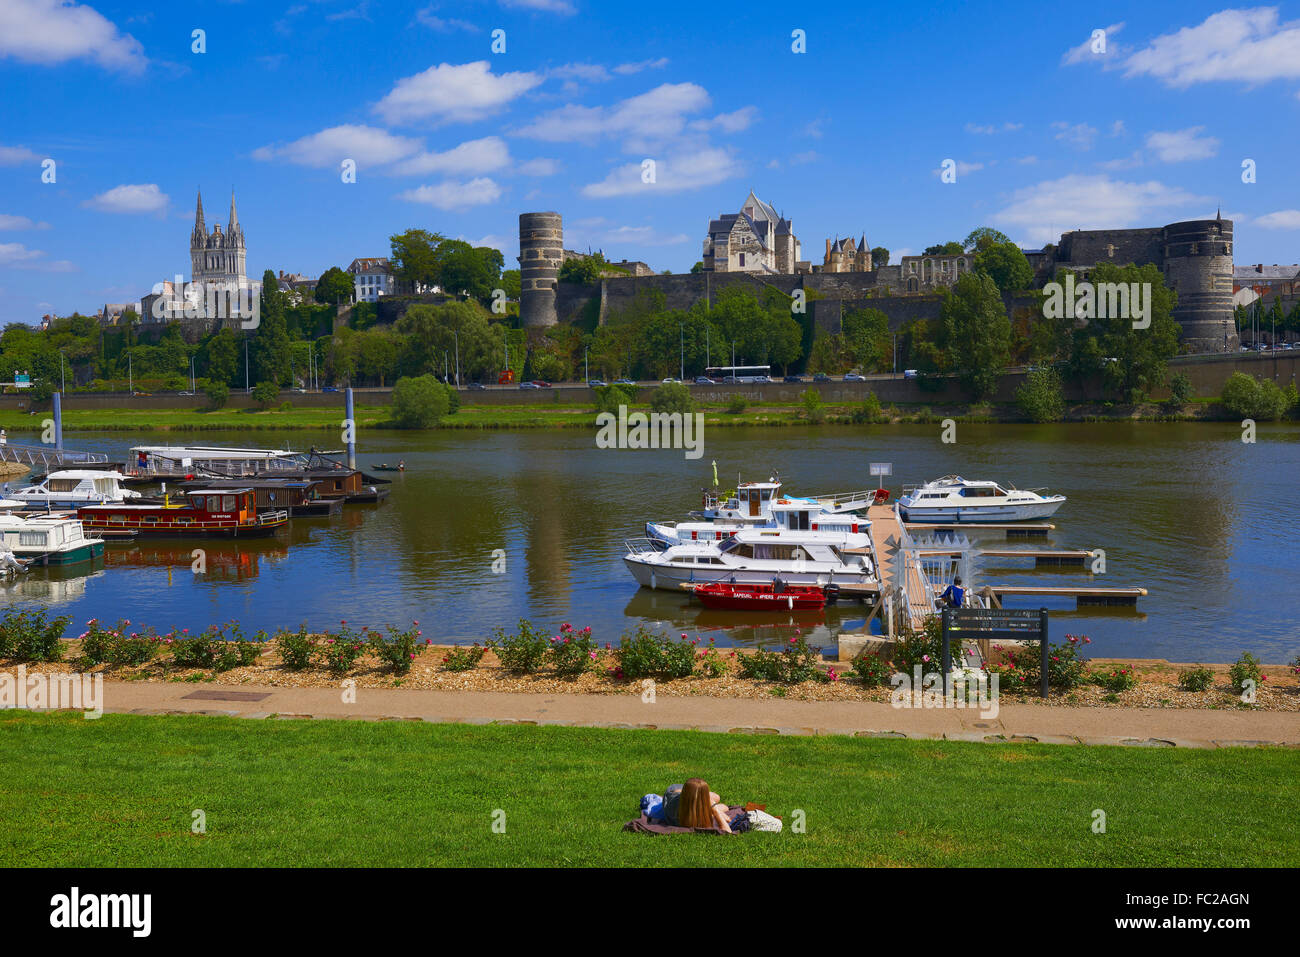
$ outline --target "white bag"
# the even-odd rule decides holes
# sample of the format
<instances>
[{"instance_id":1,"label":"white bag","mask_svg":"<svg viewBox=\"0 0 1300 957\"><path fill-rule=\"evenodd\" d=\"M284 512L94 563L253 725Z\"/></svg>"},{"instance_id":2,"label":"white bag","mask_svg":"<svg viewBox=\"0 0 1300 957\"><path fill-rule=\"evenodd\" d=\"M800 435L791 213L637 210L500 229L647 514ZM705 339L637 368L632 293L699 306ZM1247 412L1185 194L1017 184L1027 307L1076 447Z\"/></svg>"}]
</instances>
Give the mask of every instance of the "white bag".
<instances>
[{"instance_id":1,"label":"white bag","mask_svg":"<svg viewBox=\"0 0 1300 957\"><path fill-rule=\"evenodd\" d=\"M761 810L752 810L747 812L752 831L781 832L783 827L783 821Z\"/></svg>"}]
</instances>

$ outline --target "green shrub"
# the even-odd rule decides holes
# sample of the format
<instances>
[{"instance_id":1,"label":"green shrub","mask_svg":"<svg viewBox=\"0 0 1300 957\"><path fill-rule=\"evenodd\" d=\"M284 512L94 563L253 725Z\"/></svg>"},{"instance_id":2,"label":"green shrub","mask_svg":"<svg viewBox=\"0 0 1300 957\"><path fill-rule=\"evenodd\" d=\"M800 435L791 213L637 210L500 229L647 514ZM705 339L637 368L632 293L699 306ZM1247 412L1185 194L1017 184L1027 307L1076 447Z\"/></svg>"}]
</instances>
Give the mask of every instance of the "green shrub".
<instances>
[{"instance_id":1,"label":"green shrub","mask_svg":"<svg viewBox=\"0 0 1300 957\"><path fill-rule=\"evenodd\" d=\"M904 627L895 642L893 662L895 669L908 675L910 680L914 675L916 666L921 666L923 676L932 673L942 675L942 621L938 615L930 615L925 618L921 631L916 631L908 626ZM956 642L952 642L950 650L955 660L961 650Z\"/></svg>"},{"instance_id":2,"label":"green shrub","mask_svg":"<svg viewBox=\"0 0 1300 957\"><path fill-rule=\"evenodd\" d=\"M275 637L277 651L285 667L290 670L299 671L307 668L316 652L317 639L309 634L305 622L295 633L281 628Z\"/></svg>"},{"instance_id":3,"label":"green shrub","mask_svg":"<svg viewBox=\"0 0 1300 957\"><path fill-rule=\"evenodd\" d=\"M229 388L224 383L216 382L211 382L204 388L204 393L208 401L208 405L211 410L216 410L226 407L229 397Z\"/></svg>"},{"instance_id":4,"label":"green shrub","mask_svg":"<svg viewBox=\"0 0 1300 957\"><path fill-rule=\"evenodd\" d=\"M318 646L318 652L325 666L333 676L338 677L347 673L364 653L367 641L364 635L353 632L344 620L340 622L341 628L337 634L327 634ZM363 628L363 633L369 629Z\"/></svg>"},{"instance_id":5,"label":"green shrub","mask_svg":"<svg viewBox=\"0 0 1300 957\"><path fill-rule=\"evenodd\" d=\"M476 643L471 646L457 646L442 657L442 666L444 670L455 672L461 672L473 670L478 666L487 649Z\"/></svg>"},{"instance_id":6,"label":"green shrub","mask_svg":"<svg viewBox=\"0 0 1300 957\"><path fill-rule=\"evenodd\" d=\"M749 655L741 656L739 664L741 676L752 679L776 681L785 684L796 684L810 680L827 680L828 676L818 667L822 650L810 647L801 630L796 630L796 635L790 639L779 653L758 649Z\"/></svg>"},{"instance_id":7,"label":"green shrub","mask_svg":"<svg viewBox=\"0 0 1300 957\"><path fill-rule=\"evenodd\" d=\"M506 670L518 674L534 673L540 669L549 650L550 642L545 633L538 630L528 620L520 619L518 631L512 635L507 635L503 629L497 629L494 638L487 643L493 650Z\"/></svg>"},{"instance_id":8,"label":"green shrub","mask_svg":"<svg viewBox=\"0 0 1300 957\"><path fill-rule=\"evenodd\" d=\"M666 680L688 677L693 674L696 660L696 643L683 634L676 640L652 633L643 626L638 626L633 633L623 635L618 649L613 651L616 662L615 677L632 681L643 678L658 678Z\"/></svg>"},{"instance_id":9,"label":"green shrub","mask_svg":"<svg viewBox=\"0 0 1300 957\"><path fill-rule=\"evenodd\" d=\"M1240 657L1228 670L1232 688L1239 693L1245 691L1245 681L1253 680L1256 691L1264 683L1265 679L1261 670L1259 661L1249 652L1244 652Z\"/></svg>"},{"instance_id":10,"label":"green shrub","mask_svg":"<svg viewBox=\"0 0 1300 957\"><path fill-rule=\"evenodd\" d=\"M1017 389L1015 395L1017 404L1024 415L1032 421L1038 423L1058 421L1063 417L1065 410L1065 401L1061 381L1055 370L1048 368L1031 371L1027 374L1025 380Z\"/></svg>"},{"instance_id":11,"label":"green shrub","mask_svg":"<svg viewBox=\"0 0 1300 957\"><path fill-rule=\"evenodd\" d=\"M597 396L596 405L597 412L607 412L616 415L620 406L630 406L633 401L633 395L630 390L617 386L597 387L595 391Z\"/></svg>"},{"instance_id":12,"label":"green shrub","mask_svg":"<svg viewBox=\"0 0 1300 957\"><path fill-rule=\"evenodd\" d=\"M427 375L399 378L392 391L392 421L399 429L426 429L434 427L449 412L449 389L433 376Z\"/></svg>"},{"instance_id":13,"label":"green shrub","mask_svg":"<svg viewBox=\"0 0 1300 957\"><path fill-rule=\"evenodd\" d=\"M1111 694L1117 694L1131 689L1137 686L1139 682L1134 670L1130 667L1115 667L1108 670L1103 670L1092 675L1092 681Z\"/></svg>"},{"instance_id":14,"label":"green shrub","mask_svg":"<svg viewBox=\"0 0 1300 957\"><path fill-rule=\"evenodd\" d=\"M652 392L650 399L651 409L656 412L667 413L687 413L692 411L693 405L689 389L686 385L679 383L663 383Z\"/></svg>"},{"instance_id":15,"label":"green shrub","mask_svg":"<svg viewBox=\"0 0 1300 957\"><path fill-rule=\"evenodd\" d=\"M886 422L887 418L876 395L873 391L869 391L860 405L854 407L851 413L851 420L856 424L869 424Z\"/></svg>"},{"instance_id":16,"label":"green shrub","mask_svg":"<svg viewBox=\"0 0 1300 957\"><path fill-rule=\"evenodd\" d=\"M1213 684L1214 672L1210 669L1198 665L1193 668L1181 671L1179 675L1178 683L1181 690L1192 692L1203 692L1209 690Z\"/></svg>"},{"instance_id":17,"label":"green shrub","mask_svg":"<svg viewBox=\"0 0 1300 957\"><path fill-rule=\"evenodd\" d=\"M418 622L413 622L411 629L396 631L391 628L388 638L377 632L370 633L369 643L378 658L386 664L391 671L397 674L408 674L416 657L432 642L428 640L421 640L422 633L418 628Z\"/></svg>"},{"instance_id":18,"label":"green shrub","mask_svg":"<svg viewBox=\"0 0 1300 957\"><path fill-rule=\"evenodd\" d=\"M1170 395L1167 403L1169 407L1175 410L1180 409L1194 398L1195 392L1190 379L1186 374L1180 372L1172 375L1169 381L1169 386Z\"/></svg>"},{"instance_id":19,"label":"green shrub","mask_svg":"<svg viewBox=\"0 0 1300 957\"><path fill-rule=\"evenodd\" d=\"M264 381L256 384L252 391L252 398L259 408L265 410L275 403L279 396L279 388L274 382Z\"/></svg>"},{"instance_id":20,"label":"green shrub","mask_svg":"<svg viewBox=\"0 0 1300 957\"><path fill-rule=\"evenodd\" d=\"M725 661L711 639L708 648L698 653L699 665L699 670L706 678L719 678L727 672Z\"/></svg>"},{"instance_id":21,"label":"green shrub","mask_svg":"<svg viewBox=\"0 0 1300 957\"><path fill-rule=\"evenodd\" d=\"M1284 415L1288 406L1287 397L1276 383L1269 379L1257 379L1247 374L1238 372L1229 377L1222 388L1221 401L1225 408L1235 417L1266 421L1276 420Z\"/></svg>"},{"instance_id":22,"label":"green shrub","mask_svg":"<svg viewBox=\"0 0 1300 957\"><path fill-rule=\"evenodd\" d=\"M590 625L577 632L567 621L561 627L559 634L551 638L550 657L557 672L561 677L575 678L594 667L598 658L595 644L592 639Z\"/></svg>"},{"instance_id":23,"label":"green shrub","mask_svg":"<svg viewBox=\"0 0 1300 957\"><path fill-rule=\"evenodd\" d=\"M810 387L800 395L800 400L810 422L817 423L824 421L826 415L825 406L818 391L814 387Z\"/></svg>"},{"instance_id":24,"label":"green shrub","mask_svg":"<svg viewBox=\"0 0 1300 957\"><path fill-rule=\"evenodd\" d=\"M47 610L43 608L24 610L11 607L5 609L3 617L0 621L0 657L11 657L28 662L52 662L62 660L64 650L63 633L71 619L69 615L50 619Z\"/></svg>"},{"instance_id":25,"label":"green shrub","mask_svg":"<svg viewBox=\"0 0 1300 957\"><path fill-rule=\"evenodd\" d=\"M866 687L871 688L880 687L888 684L895 670L884 658L876 654L864 653L853 659L851 670L855 677Z\"/></svg>"},{"instance_id":26,"label":"green shrub","mask_svg":"<svg viewBox=\"0 0 1300 957\"><path fill-rule=\"evenodd\" d=\"M727 407L727 412L733 414L739 414L744 412L748 405L747 401L742 395L733 395L729 401Z\"/></svg>"}]
</instances>

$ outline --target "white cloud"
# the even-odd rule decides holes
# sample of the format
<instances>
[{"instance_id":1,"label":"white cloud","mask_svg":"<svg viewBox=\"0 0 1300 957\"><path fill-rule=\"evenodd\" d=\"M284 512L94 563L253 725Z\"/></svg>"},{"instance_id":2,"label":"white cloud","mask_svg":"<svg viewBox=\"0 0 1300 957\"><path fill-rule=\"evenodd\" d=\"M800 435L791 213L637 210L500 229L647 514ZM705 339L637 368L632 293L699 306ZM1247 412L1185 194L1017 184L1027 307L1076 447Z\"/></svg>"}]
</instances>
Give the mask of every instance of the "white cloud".
<instances>
[{"instance_id":1,"label":"white cloud","mask_svg":"<svg viewBox=\"0 0 1300 957\"><path fill-rule=\"evenodd\" d=\"M711 119L704 119L693 121L690 125L692 129L702 131L716 129L724 133L733 134L747 129L754 121L757 116L757 108L753 106L746 106L732 112L719 114Z\"/></svg>"},{"instance_id":2,"label":"white cloud","mask_svg":"<svg viewBox=\"0 0 1300 957\"><path fill-rule=\"evenodd\" d=\"M498 136L489 136L465 142L449 150L438 153L424 152L406 159L395 167L392 172L399 175L422 175L434 173L449 175L474 175L492 172L505 168L511 163L507 144Z\"/></svg>"},{"instance_id":3,"label":"white cloud","mask_svg":"<svg viewBox=\"0 0 1300 957\"><path fill-rule=\"evenodd\" d=\"M165 213L170 198L155 184L122 184L81 203L84 207L95 209L102 212L128 214Z\"/></svg>"},{"instance_id":4,"label":"white cloud","mask_svg":"<svg viewBox=\"0 0 1300 957\"><path fill-rule=\"evenodd\" d=\"M1185 87L1199 82L1232 81L1254 84L1279 79L1300 79L1300 21L1279 22L1277 7L1259 7L1251 9L1225 10L1207 17L1201 24L1157 37L1125 60L1125 76L1151 76L1172 87Z\"/></svg>"},{"instance_id":5,"label":"white cloud","mask_svg":"<svg viewBox=\"0 0 1300 957\"><path fill-rule=\"evenodd\" d=\"M553 142L592 142L604 135L622 138L626 151L642 151L651 144L675 137L685 129L687 115L705 110L710 103L709 95L703 87L693 83L663 84L647 92L621 101L609 107L588 107L572 104L544 113L533 122L519 131L520 135Z\"/></svg>"},{"instance_id":6,"label":"white cloud","mask_svg":"<svg viewBox=\"0 0 1300 957\"><path fill-rule=\"evenodd\" d=\"M25 269L50 272L74 272L77 267L68 260L49 261L45 259L45 251L30 249L19 243L0 243L0 268Z\"/></svg>"},{"instance_id":7,"label":"white cloud","mask_svg":"<svg viewBox=\"0 0 1300 957\"><path fill-rule=\"evenodd\" d=\"M143 71L147 63L141 44L132 35L120 33L115 25L91 7L61 0L5 0L0 5L0 57L9 56L22 62L54 65L77 59L88 59L108 69L134 73Z\"/></svg>"},{"instance_id":8,"label":"white cloud","mask_svg":"<svg viewBox=\"0 0 1300 957\"><path fill-rule=\"evenodd\" d=\"M420 150L422 143L418 140L396 136L382 129L361 125L346 124L326 129L304 137L282 146L265 146L252 151L253 158L264 161L280 159L299 165L321 168L335 166L345 159L352 159L361 167L388 164L412 155Z\"/></svg>"},{"instance_id":9,"label":"white cloud","mask_svg":"<svg viewBox=\"0 0 1300 957\"><path fill-rule=\"evenodd\" d=\"M445 181L435 186L425 185L400 193L398 197L409 202L426 204L445 210L457 210L494 202L503 194L500 186L490 178L479 177L467 182Z\"/></svg>"},{"instance_id":10,"label":"white cloud","mask_svg":"<svg viewBox=\"0 0 1300 957\"><path fill-rule=\"evenodd\" d=\"M521 9L542 12L549 12L564 15L573 15L576 11L575 7L567 0L501 0L501 6L508 8Z\"/></svg>"},{"instance_id":11,"label":"white cloud","mask_svg":"<svg viewBox=\"0 0 1300 957\"><path fill-rule=\"evenodd\" d=\"M538 177L552 176L560 170L560 164L557 160L549 158L535 158L518 164L517 171L523 175Z\"/></svg>"},{"instance_id":12,"label":"white cloud","mask_svg":"<svg viewBox=\"0 0 1300 957\"><path fill-rule=\"evenodd\" d=\"M35 222L24 216L0 214L0 230L41 230L49 228L49 224L44 222Z\"/></svg>"},{"instance_id":13,"label":"white cloud","mask_svg":"<svg viewBox=\"0 0 1300 957\"><path fill-rule=\"evenodd\" d=\"M1085 123L1071 124L1059 121L1052 124L1052 128L1058 131L1055 137L1058 141L1062 141L1083 150L1091 149L1097 133L1097 129Z\"/></svg>"},{"instance_id":14,"label":"white cloud","mask_svg":"<svg viewBox=\"0 0 1300 957\"><path fill-rule=\"evenodd\" d=\"M479 32L481 28L470 22L454 18L444 18L435 15L436 6L431 5L418 10L415 16L416 22L439 32L450 32L454 30L463 30L469 32Z\"/></svg>"},{"instance_id":15,"label":"white cloud","mask_svg":"<svg viewBox=\"0 0 1300 957\"><path fill-rule=\"evenodd\" d=\"M1217 155L1220 142L1217 138L1199 136L1206 127L1198 126L1176 131L1153 131L1146 136L1146 147L1154 152L1157 158L1163 162L1178 162L1210 158Z\"/></svg>"},{"instance_id":16,"label":"white cloud","mask_svg":"<svg viewBox=\"0 0 1300 957\"><path fill-rule=\"evenodd\" d=\"M1136 150L1131 155L1097 163L1100 168L1108 170L1121 170L1139 167L1144 164L1142 150Z\"/></svg>"},{"instance_id":17,"label":"white cloud","mask_svg":"<svg viewBox=\"0 0 1300 957\"><path fill-rule=\"evenodd\" d=\"M642 61L625 63L617 65L613 68L613 72L620 75L632 75L648 69L660 69L668 65L670 61L666 56Z\"/></svg>"},{"instance_id":18,"label":"white cloud","mask_svg":"<svg viewBox=\"0 0 1300 957\"><path fill-rule=\"evenodd\" d=\"M1112 137L1117 137L1125 133L1125 124L1123 120L1115 120L1111 126L1109 136Z\"/></svg>"},{"instance_id":19,"label":"white cloud","mask_svg":"<svg viewBox=\"0 0 1300 957\"><path fill-rule=\"evenodd\" d=\"M584 186L581 191L582 195L593 198L606 198L631 195L652 195L686 191L716 184L740 175L742 168L729 152L719 148L708 148L655 161L655 183L642 182L642 165L638 162L621 165L611 170L604 180Z\"/></svg>"},{"instance_id":20,"label":"white cloud","mask_svg":"<svg viewBox=\"0 0 1300 957\"><path fill-rule=\"evenodd\" d=\"M0 145L0 166L20 165L24 163L37 162L41 159L39 155L24 147L12 147Z\"/></svg>"},{"instance_id":21,"label":"white cloud","mask_svg":"<svg viewBox=\"0 0 1300 957\"><path fill-rule=\"evenodd\" d=\"M474 121L498 112L513 100L542 82L542 77L536 73L520 72L493 74L487 61L482 60L460 65L442 63L413 76L402 78L373 108L387 122L398 124L426 120L436 123Z\"/></svg>"},{"instance_id":22,"label":"white cloud","mask_svg":"<svg viewBox=\"0 0 1300 957\"><path fill-rule=\"evenodd\" d=\"M604 82L610 80L612 77L608 69L603 65L590 63L569 63L548 70L548 75L563 79L582 80L588 82Z\"/></svg>"},{"instance_id":23,"label":"white cloud","mask_svg":"<svg viewBox=\"0 0 1300 957\"><path fill-rule=\"evenodd\" d=\"M1020 158L1016 158L1015 162L1022 165L1032 165L1038 163L1038 156L1031 154Z\"/></svg>"},{"instance_id":24,"label":"white cloud","mask_svg":"<svg viewBox=\"0 0 1300 957\"><path fill-rule=\"evenodd\" d=\"M1009 122L1003 123L1000 127L995 124L984 124L984 125L969 123L965 124L965 130L970 133L985 135L991 135L1001 132L1013 132L1022 129L1024 124Z\"/></svg>"},{"instance_id":25,"label":"white cloud","mask_svg":"<svg viewBox=\"0 0 1300 957\"><path fill-rule=\"evenodd\" d=\"M1103 174L1072 174L1056 180L1046 181L1014 191L1008 205L992 216L995 223L1019 228L1035 243L1054 242L1060 233L1072 229L1124 228L1148 223L1153 213L1194 203L1206 202L1204 198L1153 180L1143 183L1114 180Z\"/></svg>"},{"instance_id":26,"label":"white cloud","mask_svg":"<svg viewBox=\"0 0 1300 957\"><path fill-rule=\"evenodd\" d=\"M1119 22L1104 28L1105 52L1094 52L1093 48L1095 42L1090 32L1089 38L1079 45L1068 50L1061 58L1061 65L1076 65L1080 63L1113 61L1126 50L1114 42L1114 38L1125 26L1125 22Z\"/></svg>"},{"instance_id":27,"label":"white cloud","mask_svg":"<svg viewBox=\"0 0 1300 957\"><path fill-rule=\"evenodd\" d=\"M1274 212L1258 217L1254 222L1256 226L1268 229L1274 229L1291 230L1300 229L1300 210L1288 209Z\"/></svg>"}]
</instances>

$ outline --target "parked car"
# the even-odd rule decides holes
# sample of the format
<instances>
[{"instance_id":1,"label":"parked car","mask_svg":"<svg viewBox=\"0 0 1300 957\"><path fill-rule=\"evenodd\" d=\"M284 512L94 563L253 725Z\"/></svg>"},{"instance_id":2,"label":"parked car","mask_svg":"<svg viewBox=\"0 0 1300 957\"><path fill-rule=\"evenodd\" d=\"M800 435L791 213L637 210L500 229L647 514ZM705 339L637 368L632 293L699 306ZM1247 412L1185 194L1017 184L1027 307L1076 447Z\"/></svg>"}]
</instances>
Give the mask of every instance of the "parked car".
<instances>
[{"instance_id":1,"label":"parked car","mask_svg":"<svg viewBox=\"0 0 1300 957\"><path fill-rule=\"evenodd\" d=\"M193 396L195 393L188 391L182 391L177 393L178 396Z\"/></svg>"},{"instance_id":2,"label":"parked car","mask_svg":"<svg viewBox=\"0 0 1300 957\"><path fill-rule=\"evenodd\" d=\"M676 378L668 377L661 380L662 384L681 384L681 380Z\"/></svg>"},{"instance_id":3,"label":"parked car","mask_svg":"<svg viewBox=\"0 0 1300 957\"><path fill-rule=\"evenodd\" d=\"M705 376L701 375L694 378L695 384L707 385L712 384L717 384L715 380Z\"/></svg>"},{"instance_id":4,"label":"parked car","mask_svg":"<svg viewBox=\"0 0 1300 957\"><path fill-rule=\"evenodd\" d=\"M783 377L783 382L788 383L804 383L808 381L807 377L798 375L787 375Z\"/></svg>"},{"instance_id":5,"label":"parked car","mask_svg":"<svg viewBox=\"0 0 1300 957\"><path fill-rule=\"evenodd\" d=\"M608 384L600 379L590 379L587 383L589 387L594 388L604 387Z\"/></svg>"},{"instance_id":6,"label":"parked car","mask_svg":"<svg viewBox=\"0 0 1300 957\"><path fill-rule=\"evenodd\" d=\"M831 377L824 373L818 373L813 375L812 381L815 383L823 383L832 381Z\"/></svg>"},{"instance_id":7,"label":"parked car","mask_svg":"<svg viewBox=\"0 0 1300 957\"><path fill-rule=\"evenodd\" d=\"M771 383L773 380L767 375L757 375L752 377L752 381L756 383Z\"/></svg>"},{"instance_id":8,"label":"parked car","mask_svg":"<svg viewBox=\"0 0 1300 957\"><path fill-rule=\"evenodd\" d=\"M918 377L918 370L914 369L905 369L903 374L905 379L914 379Z\"/></svg>"},{"instance_id":9,"label":"parked car","mask_svg":"<svg viewBox=\"0 0 1300 957\"><path fill-rule=\"evenodd\" d=\"M321 389L321 392L326 393L335 393L339 392L339 388L331 386L326 386Z\"/></svg>"},{"instance_id":10,"label":"parked car","mask_svg":"<svg viewBox=\"0 0 1300 957\"><path fill-rule=\"evenodd\" d=\"M519 385L519 390L536 390L542 388L534 382L526 381Z\"/></svg>"},{"instance_id":11,"label":"parked car","mask_svg":"<svg viewBox=\"0 0 1300 957\"><path fill-rule=\"evenodd\" d=\"M468 390L475 391L479 391L487 389L484 384L477 382L472 382L467 385Z\"/></svg>"},{"instance_id":12,"label":"parked car","mask_svg":"<svg viewBox=\"0 0 1300 957\"><path fill-rule=\"evenodd\" d=\"M615 380L614 385L622 385L633 386L637 384L633 381L625 378L619 378L621 379Z\"/></svg>"},{"instance_id":13,"label":"parked car","mask_svg":"<svg viewBox=\"0 0 1300 957\"><path fill-rule=\"evenodd\" d=\"M863 382L867 381L865 377L859 374L853 373L844 374L843 381L846 382Z\"/></svg>"},{"instance_id":14,"label":"parked car","mask_svg":"<svg viewBox=\"0 0 1300 957\"><path fill-rule=\"evenodd\" d=\"M552 388L552 384L544 380L532 380L532 385L540 389L548 388Z\"/></svg>"}]
</instances>

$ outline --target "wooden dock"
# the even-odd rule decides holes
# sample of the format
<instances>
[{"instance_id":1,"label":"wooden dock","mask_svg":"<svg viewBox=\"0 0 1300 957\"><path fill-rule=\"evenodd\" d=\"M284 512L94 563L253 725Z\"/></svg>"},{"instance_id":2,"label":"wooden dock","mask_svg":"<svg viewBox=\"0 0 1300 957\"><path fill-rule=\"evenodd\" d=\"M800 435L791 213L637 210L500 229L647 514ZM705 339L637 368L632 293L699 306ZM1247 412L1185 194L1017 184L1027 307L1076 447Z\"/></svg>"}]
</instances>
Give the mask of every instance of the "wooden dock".
<instances>
[{"instance_id":1,"label":"wooden dock","mask_svg":"<svg viewBox=\"0 0 1300 957\"><path fill-rule=\"evenodd\" d=\"M903 530L893 506L873 505L867 508L867 516L870 522L869 531L877 565L881 588L887 592L896 588L906 593L911 627L919 631L923 627L925 617L930 611L926 576L918 561L907 561L900 554L903 538Z\"/></svg>"},{"instance_id":2,"label":"wooden dock","mask_svg":"<svg viewBox=\"0 0 1300 957\"><path fill-rule=\"evenodd\" d=\"M981 531L1003 531L1007 540L1034 538L1046 538L1049 532L1055 529L1055 525L1050 523L948 523L905 523L909 533L928 531L962 531L966 532Z\"/></svg>"},{"instance_id":3,"label":"wooden dock","mask_svg":"<svg viewBox=\"0 0 1300 957\"><path fill-rule=\"evenodd\" d=\"M982 556L1001 558L1034 558L1036 566L1066 565L1083 566L1093 555L1092 551L1084 549L990 549L979 551Z\"/></svg>"},{"instance_id":4,"label":"wooden dock","mask_svg":"<svg viewBox=\"0 0 1300 957\"><path fill-rule=\"evenodd\" d=\"M1077 607L1088 605L1136 605L1137 599L1148 594L1147 588L1128 586L1079 586L992 585L987 586L1000 600L1007 596L1060 597L1075 597Z\"/></svg>"}]
</instances>

